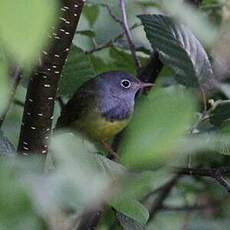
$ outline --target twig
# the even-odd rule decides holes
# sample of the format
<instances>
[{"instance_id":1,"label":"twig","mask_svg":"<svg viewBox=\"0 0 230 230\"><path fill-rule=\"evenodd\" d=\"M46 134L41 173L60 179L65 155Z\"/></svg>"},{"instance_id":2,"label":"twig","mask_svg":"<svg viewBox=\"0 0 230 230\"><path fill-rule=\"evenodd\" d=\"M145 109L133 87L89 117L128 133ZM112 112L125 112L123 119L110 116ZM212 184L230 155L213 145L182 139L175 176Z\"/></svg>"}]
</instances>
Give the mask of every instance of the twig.
<instances>
[{"instance_id":1,"label":"twig","mask_svg":"<svg viewBox=\"0 0 230 230\"><path fill-rule=\"evenodd\" d=\"M189 212L194 211L205 210L203 209L213 208L214 206L213 204L210 204L206 205L191 205L177 206L163 205L161 209L163 211L180 211L178 212L182 211Z\"/></svg>"},{"instance_id":2,"label":"twig","mask_svg":"<svg viewBox=\"0 0 230 230\"><path fill-rule=\"evenodd\" d=\"M7 104L7 105L0 118L0 127L1 127L4 121L9 110L14 98L16 91L21 79L21 75L19 66L16 66L15 70L13 72L13 78L12 76L13 84L12 90Z\"/></svg>"},{"instance_id":3,"label":"twig","mask_svg":"<svg viewBox=\"0 0 230 230\"><path fill-rule=\"evenodd\" d=\"M175 172L180 175L185 175L200 176L209 177L214 179L221 185L226 189L226 191L230 193L230 182L227 180L226 180L224 176L227 174L229 174L230 176L230 167L224 167L220 168L175 168Z\"/></svg>"},{"instance_id":4,"label":"twig","mask_svg":"<svg viewBox=\"0 0 230 230\"><path fill-rule=\"evenodd\" d=\"M101 6L106 8L109 14L113 20L122 26L123 26L123 24L122 20L117 17L113 12L109 5L102 3L98 5L102 5Z\"/></svg>"},{"instance_id":5,"label":"twig","mask_svg":"<svg viewBox=\"0 0 230 230\"><path fill-rule=\"evenodd\" d=\"M131 37L131 33L129 29L129 25L128 24L126 11L125 4L125 0L119 0L121 12L122 14L122 26L124 30L127 40L129 47L130 50L133 57L136 68L139 69L141 66L141 64L136 54L135 46L133 42Z\"/></svg>"},{"instance_id":6,"label":"twig","mask_svg":"<svg viewBox=\"0 0 230 230\"><path fill-rule=\"evenodd\" d=\"M90 54L101 50L112 46L125 35L125 33L123 30L122 32L117 35L117 36L103 44L100 45L90 50L85 52L86 54ZM132 30L142 25L140 24L135 23L135 24L130 27L129 29Z\"/></svg>"},{"instance_id":7,"label":"twig","mask_svg":"<svg viewBox=\"0 0 230 230\"><path fill-rule=\"evenodd\" d=\"M154 219L154 218L158 212L163 206L163 204L165 200L169 195L172 189L177 182L178 180L181 176L180 174L176 174L172 179L167 182L161 190L158 197L155 199L149 211L149 215L150 215L149 221Z\"/></svg>"},{"instance_id":8,"label":"twig","mask_svg":"<svg viewBox=\"0 0 230 230\"><path fill-rule=\"evenodd\" d=\"M207 104L207 100L205 90L202 88L200 88L201 95L203 103L203 113L205 114L206 113L208 109Z\"/></svg>"},{"instance_id":9,"label":"twig","mask_svg":"<svg viewBox=\"0 0 230 230\"><path fill-rule=\"evenodd\" d=\"M102 214L102 210L98 209L99 210L94 210L90 212L84 214L81 218L80 224L74 229L77 230L95 230L100 220L100 218Z\"/></svg>"}]
</instances>

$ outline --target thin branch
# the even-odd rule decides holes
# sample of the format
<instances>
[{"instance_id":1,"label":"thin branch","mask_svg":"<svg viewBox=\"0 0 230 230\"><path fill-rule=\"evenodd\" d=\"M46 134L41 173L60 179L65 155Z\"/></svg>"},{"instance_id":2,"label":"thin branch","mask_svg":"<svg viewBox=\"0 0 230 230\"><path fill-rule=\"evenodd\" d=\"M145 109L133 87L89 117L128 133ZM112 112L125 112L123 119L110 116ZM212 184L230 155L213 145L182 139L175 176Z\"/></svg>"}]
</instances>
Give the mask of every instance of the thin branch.
<instances>
[{"instance_id":1,"label":"thin branch","mask_svg":"<svg viewBox=\"0 0 230 230\"><path fill-rule=\"evenodd\" d=\"M122 26L124 30L127 40L129 47L130 50L133 57L136 68L139 69L141 66L140 60L138 58L136 54L135 46L132 40L131 33L129 29L129 27L127 17L125 5L125 0L119 0L121 12L122 14Z\"/></svg>"},{"instance_id":2,"label":"thin branch","mask_svg":"<svg viewBox=\"0 0 230 230\"><path fill-rule=\"evenodd\" d=\"M163 205L161 209L163 211L186 211L184 212L198 211L210 208L214 208L215 207L214 204L207 204L205 205L191 205L177 206Z\"/></svg>"},{"instance_id":3,"label":"thin branch","mask_svg":"<svg viewBox=\"0 0 230 230\"><path fill-rule=\"evenodd\" d=\"M155 199L149 211L149 215L150 215L149 221L154 219L154 218L158 212L163 206L164 201L166 200L174 186L177 182L178 180L181 176L180 174L176 174L173 178L166 183L159 193L158 197Z\"/></svg>"},{"instance_id":4,"label":"thin branch","mask_svg":"<svg viewBox=\"0 0 230 230\"><path fill-rule=\"evenodd\" d=\"M225 175L228 174L230 175L230 167L223 167L221 168L175 168L175 172L180 175L185 175L200 176L209 177L214 179L221 185L226 189L226 191L230 193L230 183L229 181L225 179Z\"/></svg>"},{"instance_id":5,"label":"thin branch","mask_svg":"<svg viewBox=\"0 0 230 230\"><path fill-rule=\"evenodd\" d=\"M12 90L7 104L7 105L0 118L0 127L1 127L5 119L7 114L14 99L14 98L16 91L21 79L21 75L19 66L16 66L16 67L13 72L13 78L12 76L13 84Z\"/></svg>"},{"instance_id":6,"label":"thin branch","mask_svg":"<svg viewBox=\"0 0 230 230\"><path fill-rule=\"evenodd\" d=\"M125 35L125 32L123 31L120 33L115 37L103 44L99 45L96 47L90 50L85 52L86 54L90 54L101 50L106 48L111 47ZM140 24L135 23L134 25L133 25L128 29L132 30L142 25Z\"/></svg>"},{"instance_id":7,"label":"thin branch","mask_svg":"<svg viewBox=\"0 0 230 230\"><path fill-rule=\"evenodd\" d=\"M201 95L203 103L203 113L205 114L206 113L208 109L207 104L207 98L205 90L202 88L200 88Z\"/></svg>"},{"instance_id":8,"label":"thin branch","mask_svg":"<svg viewBox=\"0 0 230 230\"><path fill-rule=\"evenodd\" d=\"M103 3L99 5L101 5L101 6L106 8L108 12L112 19L123 27L123 23L122 20L115 15L109 5Z\"/></svg>"},{"instance_id":9,"label":"thin branch","mask_svg":"<svg viewBox=\"0 0 230 230\"><path fill-rule=\"evenodd\" d=\"M74 229L77 230L95 230L100 220L102 214L102 210L98 209L99 210L94 210L90 212L84 214L81 218L80 224Z\"/></svg>"}]
</instances>

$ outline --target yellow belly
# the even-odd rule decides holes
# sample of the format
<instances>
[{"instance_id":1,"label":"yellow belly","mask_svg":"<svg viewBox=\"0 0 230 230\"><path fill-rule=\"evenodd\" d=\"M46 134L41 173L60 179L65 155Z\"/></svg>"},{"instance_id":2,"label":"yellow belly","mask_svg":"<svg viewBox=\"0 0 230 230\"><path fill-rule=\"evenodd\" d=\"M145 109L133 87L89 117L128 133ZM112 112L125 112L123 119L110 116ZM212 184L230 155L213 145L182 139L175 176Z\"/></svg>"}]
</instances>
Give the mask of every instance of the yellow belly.
<instances>
[{"instance_id":1,"label":"yellow belly","mask_svg":"<svg viewBox=\"0 0 230 230\"><path fill-rule=\"evenodd\" d=\"M79 132L85 135L89 138L97 141L106 140L107 140L113 137L128 125L129 119L121 120L112 122L107 120L101 116L99 115L92 114L88 116L80 119L73 123L72 128L76 129Z\"/></svg>"}]
</instances>

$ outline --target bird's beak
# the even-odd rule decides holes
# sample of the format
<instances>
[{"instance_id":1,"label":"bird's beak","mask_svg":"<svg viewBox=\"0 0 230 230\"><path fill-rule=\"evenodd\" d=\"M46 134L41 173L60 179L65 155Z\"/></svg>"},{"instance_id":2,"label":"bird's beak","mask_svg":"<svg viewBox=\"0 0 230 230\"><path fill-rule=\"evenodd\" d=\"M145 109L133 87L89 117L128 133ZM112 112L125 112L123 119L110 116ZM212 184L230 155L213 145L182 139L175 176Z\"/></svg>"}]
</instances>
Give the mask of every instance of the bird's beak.
<instances>
[{"instance_id":1,"label":"bird's beak","mask_svg":"<svg viewBox=\"0 0 230 230\"><path fill-rule=\"evenodd\" d=\"M151 87L155 84L149 83L140 82L139 84L139 88L142 89L147 87Z\"/></svg>"}]
</instances>

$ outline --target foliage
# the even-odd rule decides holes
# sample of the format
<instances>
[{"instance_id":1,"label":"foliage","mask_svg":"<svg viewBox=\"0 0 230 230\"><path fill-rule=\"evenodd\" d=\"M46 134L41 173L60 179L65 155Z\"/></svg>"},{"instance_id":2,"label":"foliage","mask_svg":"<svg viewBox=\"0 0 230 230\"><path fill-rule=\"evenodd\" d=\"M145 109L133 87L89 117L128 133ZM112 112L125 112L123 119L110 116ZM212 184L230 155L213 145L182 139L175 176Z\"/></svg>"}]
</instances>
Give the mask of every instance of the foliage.
<instances>
[{"instance_id":1,"label":"foliage","mask_svg":"<svg viewBox=\"0 0 230 230\"><path fill-rule=\"evenodd\" d=\"M0 229L74 229L84 213L90 209L105 207L98 229L186 229L225 229L229 221L229 196L225 189L224 182L228 183L227 178L218 177L221 171L217 171L215 178L194 177L191 175L178 177L176 183L169 187L175 168L222 169L230 164L229 125L230 112L228 71L229 61L229 44L222 44L221 36L229 37L229 29L221 30L229 21L229 2L222 0L203 0L199 9L174 1L126 0L129 27L138 22L143 25L131 30L137 56L143 67L149 62L151 53L157 51L164 66L151 90L136 98L135 111L130 123L121 136L117 152L119 157L117 162L108 159L105 152L92 143L69 130L59 133L55 132L51 141L49 154L44 169L42 163L42 156L27 159L16 154L21 118L26 88L19 86L0 132ZM129 47L119 23L114 21L104 4L108 4L116 17L120 18L120 8L116 1L92 0L84 7L79 26L59 83L59 96L66 101L72 96L82 83L105 71L119 70L128 72L137 77L141 69L136 69ZM0 6L0 113L7 107L13 86L14 77L12 73L15 65L21 67L24 75L20 84L29 79L25 76L30 72L43 50L49 47L48 33L57 20L57 6L55 1L50 1L48 6L44 0L23 1L1 1ZM167 199L157 207L158 216L154 215L151 210L168 188ZM214 69L219 62L225 67L222 75ZM60 110L57 103L53 118L58 119Z\"/></svg>"}]
</instances>

